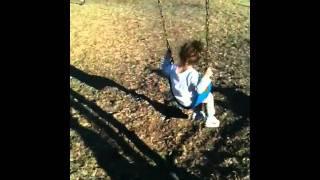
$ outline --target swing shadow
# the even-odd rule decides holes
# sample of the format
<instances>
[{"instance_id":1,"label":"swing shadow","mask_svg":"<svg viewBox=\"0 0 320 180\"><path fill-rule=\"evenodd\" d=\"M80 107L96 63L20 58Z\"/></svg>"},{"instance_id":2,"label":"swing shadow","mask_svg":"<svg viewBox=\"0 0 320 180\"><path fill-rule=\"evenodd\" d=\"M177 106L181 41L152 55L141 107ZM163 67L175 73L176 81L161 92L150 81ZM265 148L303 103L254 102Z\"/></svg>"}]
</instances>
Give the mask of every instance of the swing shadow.
<instances>
[{"instance_id":1,"label":"swing shadow","mask_svg":"<svg viewBox=\"0 0 320 180\"><path fill-rule=\"evenodd\" d=\"M70 76L71 76L86 84L99 90L102 90L103 88L110 87L115 87L120 90L132 96L137 100L142 100L140 99L147 101L150 105L154 107L155 110L159 112L168 119L169 118L178 118L187 119L188 117L189 116L182 112L182 110L176 107L172 106L168 106L165 104L160 103L152 100L143 94L139 94L134 91L136 90L129 90L110 79L98 76L92 75L90 75L82 71L71 65L70 66Z\"/></svg>"},{"instance_id":2,"label":"swing shadow","mask_svg":"<svg viewBox=\"0 0 320 180\"><path fill-rule=\"evenodd\" d=\"M127 176L128 177L135 177L137 176L129 171L134 168L132 164L129 163L127 159L126 159L117 152L117 148L107 140L103 138L97 133L89 129L83 127L78 123L76 119L72 118L70 121L70 128L77 132L81 138L84 142L85 146L89 147L93 153L98 165L113 179L123 179ZM119 169L122 169L123 171L119 173ZM107 163L109 162L115 162L113 163ZM137 172L141 174L138 170Z\"/></svg>"},{"instance_id":3,"label":"swing shadow","mask_svg":"<svg viewBox=\"0 0 320 180\"><path fill-rule=\"evenodd\" d=\"M237 91L237 87L225 87L217 86L213 91L219 92L226 97L226 101L221 101L215 100L216 105L228 109L234 113L235 117L239 117L240 118L228 124L224 124L221 128L219 132L220 138L216 141L214 145L214 149L203 154L210 161L204 166L199 166L200 171L203 176L210 176L213 169L216 175L223 177L227 177L225 176L230 175L235 171L234 167L221 167L220 165L225 159L234 157L241 159L244 157L249 157L249 154L244 154L243 157L239 157L224 150L225 146L227 143L227 137L234 137L240 131L244 128L250 126L250 96L247 95L239 91Z\"/></svg>"},{"instance_id":4,"label":"swing shadow","mask_svg":"<svg viewBox=\"0 0 320 180\"><path fill-rule=\"evenodd\" d=\"M244 128L249 126L250 106L250 96L247 95L242 92L237 90L239 88L235 87L224 87L218 86L214 88L214 91L218 92L222 94L226 97L226 101L215 100L215 104L223 108L228 109L232 112L233 112L235 117L239 117L240 118L229 125L226 125L221 132L221 136L224 137L228 135L228 136L232 136L233 135Z\"/></svg>"},{"instance_id":5,"label":"swing shadow","mask_svg":"<svg viewBox=\"0 0 320 180\"><path fill-rule=\"evenodd\" d=\"M86 144L92 151L100 167L104 169L112 179L170 179L168 180L175 179L169 174L173 172L183 179L198 179L198 178L186 172L183 168L179 168L174 165L173 162L164 160L162 157L148 147L135 133L130 131L121 123L110 114L104 111L94 103L89 101L70 88L71 99L70 97L70 105L82 115L84 115L94 126L101 130L103 137L94 131L87 129L79 125L75 119L71 119L71 128L78 132ZM123 155L130 158L133 162L132 164L118 152L119 150L115 147L118 146L124 151ZM153 161L157 166L151 166L148 162L145 157L147 157ZM125 138L131 142L129 146Z\"/></svg>"}]
</instances>

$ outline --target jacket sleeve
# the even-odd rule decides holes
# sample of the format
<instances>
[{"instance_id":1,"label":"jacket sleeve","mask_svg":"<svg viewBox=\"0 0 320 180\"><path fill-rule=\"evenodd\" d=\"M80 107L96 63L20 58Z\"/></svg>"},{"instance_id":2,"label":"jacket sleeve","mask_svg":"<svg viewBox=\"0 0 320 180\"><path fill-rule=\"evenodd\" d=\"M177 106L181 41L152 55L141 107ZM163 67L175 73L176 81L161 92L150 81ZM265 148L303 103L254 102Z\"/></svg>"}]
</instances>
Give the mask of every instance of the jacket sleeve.
<instances>
[{"instance_id":1,"label":"jacket sleeve","mask_svg":"<svg viewBox=\"0 0 320 180\"><path fill-rule=\"evenodd\" d=\"M171 69L172 71L173 65L171 62L171 58L169 57L165 57L163 58L162 58L160 66L160 68L162 72L165 76L169 77L170 73Z\"/></svg>"}]
</instances>

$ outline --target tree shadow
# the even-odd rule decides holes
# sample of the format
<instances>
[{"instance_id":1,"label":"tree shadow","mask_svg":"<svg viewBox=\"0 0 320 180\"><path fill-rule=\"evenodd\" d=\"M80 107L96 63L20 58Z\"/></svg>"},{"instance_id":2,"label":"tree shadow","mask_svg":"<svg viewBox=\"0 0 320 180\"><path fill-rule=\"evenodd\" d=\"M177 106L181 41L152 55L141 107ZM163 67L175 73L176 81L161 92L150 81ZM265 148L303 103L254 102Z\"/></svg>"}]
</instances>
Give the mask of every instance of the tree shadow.
<instances>
[{"instance_id":1,"label":"tree shadow","mask_svg":"<svg viewBox=\"0 0 320 180\"><path fill-rule=\"evenodd\" d=\"M198 178L188 173L182 168L178 168L171 162L165 160L155 152L148 147L135 133L130 131L110 114L104 111L94 103L87 100L81 95L71 89L70 105L84 116L97 127L102 130L104 136L108 138L109 142L105 140L96 133L86 129L71 121L71 127L81 134L87 146L93 151L99 165L114 179L174 179L170 173L173 172L178 175L182 179L198 179ZM114 148L112 144L117 144L127 157L130 157L134 163L132 165L116 151L119 151ZM149 165L150 160L157 165L153 166ZM116 143L109 143L111 139ZM110 162L113 157L117 159Z\"/></svg>"},{"instance_id":2,"label":"tree shadow","mask_svg":"<svg viewBox=\"0 0 320 180\"><path fill-rule=\"evenodd\" d=\"M147 101L150 105L154 107L155 110L159 112L168 119L169 118L180 118L187 119L188 117L189 116L182 112L182 110L174 106L168 106L165 104L160 103L152 100L146 96L145 95L136 93L135 90L131 90L127 89L114 81L110 79L98 76L92 75L90 75L82 71L71 65L70 66L70 76L71 76L86 84L99 90L102 90L103 88L110 87L114 87L132 96L137 100L142 100L140 99Z\"/></svg>"}]
</instances>

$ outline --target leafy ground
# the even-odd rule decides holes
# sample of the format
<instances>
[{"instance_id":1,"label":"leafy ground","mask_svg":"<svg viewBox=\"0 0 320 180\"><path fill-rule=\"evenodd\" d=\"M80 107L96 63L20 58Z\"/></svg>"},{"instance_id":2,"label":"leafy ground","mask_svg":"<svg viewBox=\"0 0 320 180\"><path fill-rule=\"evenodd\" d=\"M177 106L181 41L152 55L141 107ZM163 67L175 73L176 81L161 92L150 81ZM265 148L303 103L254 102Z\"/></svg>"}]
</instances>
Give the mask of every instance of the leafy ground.
<instances>
[{"instance_id":1,"label":"leafy ground","mask_svg":"<svg viewBox=\"0 0 320 180\"><path fill-rule=\"evenodd\" d=\"M249 179L250 129L249 108L250 88L249 13L248 2L235 0L218 0L210 1L210 8L209 59L214 69L215 99L218 119L223 123L219 129L205 128L203 123L189 120L191 111L182 111L167 103L169 88L166 80L158 74L159 60L165 51L165 45L157 1L117 0L104 1L100 0L87 1L82 5L78 5L76 1L71 1L70 8L71 27L70 104L70 179ZM203 0L177 0L175 1L163 1L163 9L170 41L175 57L182 43L190 39L200 39L204 41L205 8ZM202 72L205 67L204 63L196 67Z\"/></svg>"}]
</instances>

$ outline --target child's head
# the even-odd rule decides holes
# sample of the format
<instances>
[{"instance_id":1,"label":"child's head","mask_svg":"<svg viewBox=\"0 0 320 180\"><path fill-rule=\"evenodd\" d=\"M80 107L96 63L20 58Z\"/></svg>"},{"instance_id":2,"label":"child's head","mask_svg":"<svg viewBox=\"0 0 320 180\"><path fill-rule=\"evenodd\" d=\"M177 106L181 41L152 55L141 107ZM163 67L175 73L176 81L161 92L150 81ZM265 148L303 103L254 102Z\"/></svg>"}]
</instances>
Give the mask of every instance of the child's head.
<instances>
[{"instance_id":1,"label":"child's head","mask_svg":"<svg viewBox=\"0 0 320 180\"><path fill-rule=\"evenodd\" d=\"M188 64L189 65L196 64L199 60L201 58L200 54L203 49L203 45L201 41L194 40L192 41L187 42L181 47L179 55L180 56L181 64L184 65Z\"/></svg>"}]
</instances>

